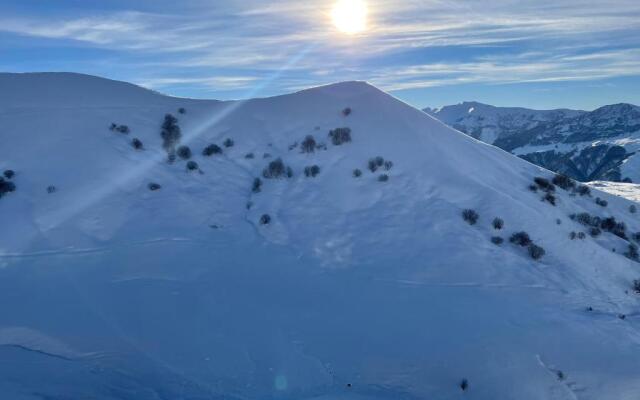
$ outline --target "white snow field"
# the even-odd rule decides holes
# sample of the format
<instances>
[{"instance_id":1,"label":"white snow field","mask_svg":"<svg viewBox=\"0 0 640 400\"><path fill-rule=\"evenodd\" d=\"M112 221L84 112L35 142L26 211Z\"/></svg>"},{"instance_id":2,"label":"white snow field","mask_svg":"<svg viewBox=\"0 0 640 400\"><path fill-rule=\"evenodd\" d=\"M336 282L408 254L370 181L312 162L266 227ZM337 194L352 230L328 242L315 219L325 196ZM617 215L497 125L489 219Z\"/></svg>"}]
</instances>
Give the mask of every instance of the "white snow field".
<instances>
[{"instance_id":1,"label":"white snow field","mask_svg":"<svg viewBox=\"0 0 640 400\"><path fill-rule=\"evenodd\" d=\"M640 202L640 184L618 182L604 181L595 181L589 183L589 186L630 200L637 202Z\"/></svg>"},{"instance_id":2,"label":"white snow field","mask_svg":"<svg viewBox=\"0 0 640 400\"><path fill-rule=\"evenodd\" d=\"M633 281L640 278L640 264L624 256L630 242L610 233L570 240L570 233L588 230L568 216L584 212L625 222L629 238L640 229L640 213L630 212L631 201L594 190L591 196L579 196L557 187L555 207L527 188L536 176L551 178L552 174L505 152L460 133L364 82L345 82L278 97L235 102L199 101L167 97L132 85L76 74L0 74L0 170L14 169L16 190L0 197L0 399L5 400L405 399L550 399L637 400L640 396L640 295L633 291ZM160 132L166 113L174 114L200 171L187 171L185 159L168 163ZM252 193L252 182L278 156L292 169L292 178L263 179L260 193ZM534 261L525 249L509 242L510 235L524 230L547 254ZM334 145L328 135L331 129L350 127L352 142ZM393 162L391 170L370 172L366 162L377 155ZM302 154L299 144L308 134L327 147ZM475 209L480 217L474 226L462 220L463 209ZM204 147L216 143L224 153L203 157ZM319 165L317 177L304 177L305 166ZM109 130L111 123L128 125L129 134ZM141 139L145 149L136 151L130 144L133 137ZM502 231L491 227L494 216L505 220ZM263 213L271 216L270 224L260 225ZM502 236L504 244L492 244L491 236ZM147 186L153 181L163 187L153 192ZM596 196L609 203L605 208L595 203ZM222 146L227 137L235 141L232 147Z\"/></svg>"}]
</instances>

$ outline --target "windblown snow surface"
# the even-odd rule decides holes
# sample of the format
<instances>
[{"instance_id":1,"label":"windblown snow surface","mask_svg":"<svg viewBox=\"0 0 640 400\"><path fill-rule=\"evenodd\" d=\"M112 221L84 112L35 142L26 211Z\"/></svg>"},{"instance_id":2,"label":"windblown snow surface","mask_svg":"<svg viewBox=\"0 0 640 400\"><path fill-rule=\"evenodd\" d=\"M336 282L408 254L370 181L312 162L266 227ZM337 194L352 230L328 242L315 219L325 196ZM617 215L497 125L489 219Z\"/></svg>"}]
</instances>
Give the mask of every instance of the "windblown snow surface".
<instances>
[{"instance_id":1,"label":"windblown snow surface","mask_svg":"<svg viewBox=\"0 0 640 400\"><path fill-rule=\"evenodd\" d=\"M0 395L3 400L310 399L640 399L640 296L632 291L632 281L640 278L640 265L623 256L629 243L609 233L570 241L569 232L586 230L568 215L583 212L618 218L631 233L640 230L639 215L628 212L632 201L593 190L593 196L572 196L558 187L556 207L528 189L535 176L552 177L551 173L456 131L364 82L346 82L273 98L232 102L200 101L171 98L127 84L74 74L1 74L0 79L0 169L15 169L16 191L0 197ZM183 159L169 165L159 132L165 113L177 115L183 136L181 143L190 146L200 170L188 172ZM279 157L293 170L293 178L264 180L260 193L252 193L252 183L269 162ZM537 262L507 239L516 231L526 231L547 253ZM329 130L349 126L353 141L337 146L330 143ZM294 146L310 134L327 146L307 155ZM366 161L378 155L395 163L390 171L369 172ZM478 211L478 223L469 226L460 215L467 208ZM223 147L223 154L204 157L201 150L213 142ZM129 135L109 130L110 123L129 125ZM319 165L318 177L304 177L305 166ZM490 224L495 216L504 219L505 228L497 232ZM129 143L134 136L142 140L145 150L135 150ZM497 247L489 239L500 235L506 242ZM262 214L270 214L271 224L259 225ZM596 195L610 203L604 208L594 203ZM162 185L161 190L149 191L150 181ZM236 143L232 148L221 145L229 137ZM382 173L390 175L387 183L377 180ZM360 179L352 176L355 168L363 170Z\"/></svg>"}]
</instances>

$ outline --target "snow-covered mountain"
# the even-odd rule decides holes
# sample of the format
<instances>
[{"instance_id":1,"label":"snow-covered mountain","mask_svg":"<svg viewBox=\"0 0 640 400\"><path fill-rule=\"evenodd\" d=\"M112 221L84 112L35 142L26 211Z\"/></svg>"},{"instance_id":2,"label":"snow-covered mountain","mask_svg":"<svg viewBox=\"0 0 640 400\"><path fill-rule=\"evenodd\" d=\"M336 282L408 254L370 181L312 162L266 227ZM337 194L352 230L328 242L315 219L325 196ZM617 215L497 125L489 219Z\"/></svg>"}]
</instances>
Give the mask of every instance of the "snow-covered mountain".
<instances>
[{"instance_id":1,"label":"snow-covered mountain","mask_svg":"<svg viewBox=\"0 0 640 400\"><path fill-rule=\"evenodd\" d=\"M13 170L0 183L0 394L7 400L64 399L134 400L169 399L458 399L635 399L640 391L638 361L640 354L640 296L633 287L640 274L635 243L640 226L634 202L581 186L459 132L367 84L351 81L272 98L224 102L171 98L123 83L75 74L0 74L1 170Z\"/></svg>"},{"instance_id":2,"label":"snow-covered mountain","mask_svg":"<svg viewBox=\"0 0 640 400\"><path fill-rule=\"evenodd\" d=\"M581 181L602 180L640 182L640 159L636 154L640 145L640 107L628 104L619 104L602 107L592 112L577 111L560 109L556 110L542 111L519 108L501 108L474 102L467 102L456 105L448 106L439 109L425 109L424 111L453 127L478 139L497 146L545 168L566 174Z\"/></svg>"}]
</instances>

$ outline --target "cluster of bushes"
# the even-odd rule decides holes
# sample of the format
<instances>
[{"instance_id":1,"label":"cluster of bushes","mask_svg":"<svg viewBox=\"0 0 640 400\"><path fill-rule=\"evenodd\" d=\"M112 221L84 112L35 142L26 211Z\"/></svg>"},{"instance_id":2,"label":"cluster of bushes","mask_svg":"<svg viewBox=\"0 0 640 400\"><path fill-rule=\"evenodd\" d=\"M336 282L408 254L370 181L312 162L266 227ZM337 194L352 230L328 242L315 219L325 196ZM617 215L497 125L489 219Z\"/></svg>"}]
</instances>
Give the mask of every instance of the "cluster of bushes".
<instances>
[{"instance_id":1,"label":"cluster of bushes","mask_svg":"<svg viewBox=\"0 0 640 400\"><path fill-rule=\"evenodd\" d=\"M477 222L479 218L478 214L475 210L471 209L466 209L462 211L462 216L464 220L465 221L471 225L475 225Z\"/></svg>"},{"instance_id":2,"label":"cluster of bushes","mask_svg":"<svg viewBox=\"0 0 640 400\"><path fill-rule=\"evenodd\" d=\"M586 234L584 232L580 232L576 233L575 231L572 231L569 236L571 240L575 240L576 238L582 240L583 240L586 238Z\"/></svg>"},{"instance_id":3,"label":"cluster of bushes","mask_svg":"<svg viewBox=\"0 0 640 400\"><path fill-rule=\"evenodd\" d=\"M609 217L604 219L603 219L600 225L600 228L605 231L609 232L625 240L629 240L626 234L626 226L624 222L619 222L613 217Z\"/></svg>"},{"instance_id":4,"label":"cluster of bushes","mask_svg":"<svg viewBox=\"0 0 640 400\"><path fill-rule=\"evenodd\" d=\"M317 145L317 143L315 139L312 135L307 135L300 145L302 153L311 153L315 152Z\"/></svg>"},{"instance_id":5,"label":"cluster of bushes","mask_svg":"<svg viewBox=\"0 0 640 400\"><path fill-rule=\"evenodd\" d=\"M510 238L510 242L516 245L527 248L528 253L532 259L537 260L543 257L546 253L544 249L540 246L536 245L531 239L527 233L523 231L512 234Z\"/></svg>"},{"instance_id":6,"label":"cluster of bushes","mask_svg":"<svg viewBox=\"0 0 640 400\"><path fill-rule=\"evenodd\" d=\"M540 177L534 177L534 184L530 186L530 190L537 193L539 189L544 192L542 200L547 202L555 206L556 204L555 190L556 188L554 184L546 178Z\"/></svg>"},{"instance_id":7,"label":"cluster of bushes","mask_svg":"<svg viewBox=\"0 0 640 400\"><path fill-rule=\"evenodd\" d=\"M316 177L320 172L320 167L317 165L312 165L314 166L309 166L305 167L304 172L305 176L308 177Z\"/></svg>"},{"instance_id":8,"label":"cluster of bushes","mask_svg":"<svg viewBox=\"0 0 640 400\"><path fill-rule=\"evenodd\" d=\"M112 123L109 129L112 131L121 133L125 134L129 134L130 132L130 128L126 125L119 125L115 123Z\"/></svg>"},{"instance_id":9,"label":"cluster of bushes","mask_svg":"<svg viewBox=\"0 0 640 400\"><path fill-rule=\"evenodd\" d=\"M216 144L210 144L204 148L202 152L203 156L211 156L217 154L222 154L223 152L222 148Z\"/></svg>"},{"instance_id":10,"label":"cluster of bushes","mask_svg":"<svg viewBox=\"0 0 640 400\"><path fill-rule=\"evenodd\" d=\"M534 177L534 184L530 185L529 189L534 192L542 191L544 193L542 200L547 202L555 206L556 204L556 194L555 196L556 186L566 191L570 191L572 195L576 193L582 196L586 195L590 195L590 188L585 185L577 184L573 179L561 174L556 174L551 180L541 177Z\"/></svg>"},{"instance_id":11,"label":"cluster of bushes","mask_svg":"<svg viewBox=\"0 0 640 400\"><path fill-rule=\"evenodd\" d=\"M622 222L618 222L614 217L610 217L603 219L597 216L593 216L585 212L585 213L574 214L570 215L570 218L581 224L590 228L590 234L593 236L597 236L603 231L609 232L623 239L628 240L626 232L626 225Z\"/></svg>"},{"instance_id":12,"label":"cluster of bushes","mask_svg":"<svg viewBox=\"0 0 640 400\"><path fill-rule=\"evenodd\" d=\"M262 174L265 179L279 179L285 177L291 178L293 176L293 172L291 168L285 165L281 158L275 160L270 162L266 168L264 169Z\"/></svg>"},{"instance_id":13,"label":"cluster of bushes","mask_svg":"<svg viewBox=\"0 0 640 400\"><path fill-rule=\"evenodd\" d=\"M582 184L578 184L576 181L565 175L561 174L557 174L552 178L552 183L566 191L569 191L573 193L576 193L582 196L589 195L591 194L590 188L587 186Z\"/></svg>"},{"instance_id":14,"label":"cluster of bushes","mask_svg":"<svg viewBox=\"0 0 640 400\"><path fill-rule=\"evenodd\" d=\"M382 168L387 171L391 170L393 166L393 162L389 160L385 160L382 156L378 156L370 159L369 160L367 165L369 170L373 173L374 173L380 168Z\"/></svg>"},{"instance_id":15,"label":"cluster of bushes","mask_svg":"<svg viewBox=\"0 0 640 400\"><path fill-rule=\"evenodd\" d=\"M166 114L162 126L161 132L161 136L163 140L163 147L168 153L173 154L176 144L180 141L181 137L181 130L178 124L178 119L174 116L170 114Z\"/></svg>"},{"instance_id":16,"label":"cluster of bushes","mask_svg":"<svg viewBox=\"0 0 640 400\"><path fill-rule=\"evenodd\" d=\"M332 144L338 146L352 141L351 134L351 129L347 127L342 128L337 128L329 132L329 136L331 140Z\"/></svg>"}]
</instances>

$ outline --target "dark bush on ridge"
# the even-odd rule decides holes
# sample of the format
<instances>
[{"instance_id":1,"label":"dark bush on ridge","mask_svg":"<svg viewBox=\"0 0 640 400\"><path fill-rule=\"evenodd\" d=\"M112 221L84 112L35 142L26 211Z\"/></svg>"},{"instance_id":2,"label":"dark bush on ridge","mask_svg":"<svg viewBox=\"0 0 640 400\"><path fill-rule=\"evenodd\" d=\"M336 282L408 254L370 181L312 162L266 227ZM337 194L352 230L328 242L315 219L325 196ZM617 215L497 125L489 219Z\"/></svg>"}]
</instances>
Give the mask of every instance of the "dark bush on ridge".
<instances>
[{"instance_id":1,"label":"dark bush on ridge","mask_svg":"<svg viewBox=\"0 0 640 400\"><path fill-rule=\"evenodd\" d=\"M535 177L534 180L535 183L541 190L550 192L555 191L555 187L548 179L541 177Z\"/></svg>"},{"instance_id":2,"label":"dark bush on ridge","mask_svg":"<svg viewBox=\"0 0 640 400\"><path fill-rule=\"evenodd\" d=\"M258 193L261 191L262 183L261 179L259 178L255 178L252 185L252 192L254 193Z\"/></svg>"},{"instance_id":3,"label":"dark bush on ridge","mask_svg":"<svg viewBox=\"0 0 640 400\"><path fill-rule=\"evenodd\" d=\"M504 221L500 218L496 217L492 222L493 229L500 230L504 227Z\"/></svg>"},{"instance_id":4,"label":"dark bush on ridge","mask_svg":"<svg viewBox=\"0 0 640 400\"><path fill-rule=\"evenodd\" d=\"M601 221L600 228L605 231L609 232L623 239L627 240L626 230L626 226L623 222L619 222L613 217L608 217Z\"/></svg>"},{"instance_id":5,"label":"dark bush on ridge","mask_svg":"<svg viewBox=\"0 0 640 400\"><path fill-rule=\"evenodd\" d=\"M291 168L287 167L284 163L281 158L271 161L268 165L263 171L263 177L267 179L278 179L286 176L290 178L293 174Z\"/></svg>"},{"instance_id":6,"label":"dark bush on ridge","mask_svg":"<svg viewBox=\"0 0 640 400\"><path fill-rule=\"evenodd\" d=\"M362 171L359 169L354 169L353 172L353 176L356 178L358 178L362 176Z\"/></svg>"},{"instance_id":7,"label":"dark bush on ridge","mask_svg":"<svg viewBox=\"0 0 640 400\"><path fill-rule=\"evenodd\" d=\"M306 178L312 177L310 178L315 178L320 172L320 167L319 167L316 165L312 165L312 166L304 168L304 176L308 177Z\"/></svg>"},{"instance_id":8,"label":"dark bush on ridge","mask_svg":"<svg viewBox=\"0 0 640 400\"><path fill-rule=\"evenodd\" d=\"M591 194L591 190L588 186L584 185L580 185L576 188L576 192L581 196L590 196Z\"/></svg>"},{"instance_id":9,"label":"dark bush on ridge","mask_svg":"<svg viewBox=\"0 0 640 400\"><path fill-rule=\"evenodd\" d=\"M198 170L199 168L198 164L194 161L188 161L186 165L186 169L189 171L191 171Z\"/></svg>"},{"instance_id":10,"label":"dark bush on ridge","mask_svg":"<svg viewBox=\"0 0 640 400\"><path fill-rule=\"evenodd\" d=\"M545 201L549 203L554 206L556 205L556 197L551 193L546 193L544 197L543 196L543 201Z\"/></svg>"},{"instance_id":11,"label":"dark bush on ridge","mask_svg":"<svg viewBox=\"0 0 640 400\"><path fill-rule=\"evenodd\" d=\"M384 164L384 169L387 171L391 170L393 166L394 165L392 161L385 161Z\"/></svg>"},{"instance_id":12,"label":"dark bush on ridge","mask_svg":"<svg viewBox=\"0 0 640 400\"><path fill-rule=\"evenodd\" d=\"M315 152L317 144L314 137L311 135L307 135L301 144L301 151L304 153L311 153Z\"/></svg>"},{"instance_id":13,"label":"dark bush on ridge","mask_svg":"<svg viewBox=\"0 0 640 400\"><path fill-rule=\"evenodd\" d=\"M606 207L608 206L608 202L607 201L602 199L598 197L597 197L595 201L596 204L602 207Z\"/></svg>"},{"instance_id":14,"label":"dark bush on ridge","mask_svg":"<svg viewBox=\"0 0 640 400\"><path fill-rule=\"evenodd\" d=\"M186 114L186 109L182 107L178 109L178 113L181 114Z\"/></svg>"},{"instance_id":15,"label":"dark bush on ridge","mask_svg":"<svg viewBox=\"0 0 640 400\"><path fill-rule=\"evenodd\" d=\"M637 208L636 205L630 205L629 208L629 212L633 214L635 214L637 212Z\"/></svg>"},{"instance_id":16,"label":"dark bush on ridge","mask_svg":"<svg viewBox=\"0 0 640 400\"><path fill-rule=\"evenodd\" d=\"M224 146L228 148L233 147L235 143L234 142L231 138L227 138L223 143Z\"/></svg>"},{"instance_id":17,"label":"dark bush on ridge","mask_svg":"<svg viewBox=\"0 0 640 400\"><path fill-rule=\"evenodd\" d=\"M378 168L383 166L385 162L384 158L380 156L376 156L378 157L372 158L368 161L368 167L371 172L376 172Z\"/></svg>"},{"instance_id":18,"label":"dark bush on ridge","mask_svg":"<svg viewBox=\"0 0 640 400\"><path fill-rule=\"evenodd\" d=\"M565 190L569 190L574 188L576 187L576 183L574 180L567 176L562 174L557 174L552 178L552 183L561 188Z\"/></svg>"},{"instance_id":19,"label":"dark bush on ridge","mask_svg":"<svg viewBox=\"0 0 640 400\"><path fill-rule=\"evenodd\" d=\"M260 224L262 225L266 225L270 223L271 221L271 216L268 214L263 214L260 219Z\"/></svg>"},{"instance_id":20,"label":"dark bush on ridge","mask_svg":"<svg viewBox=\"0 0 640 400\"><path fill-rule=\"evenodd\" d=\"M4 178L0 178L0 197L3 197L6 193L10 193L15 191L16 190L16 186L13 182L5 180Z\"/></svg>"},{"instance_id":21,"label":"dark bush on ridge","mask_svg":"<svg viewBox=\"0 0 640 400\"><path fill-rule=\"evenodd\" d=\"M545 250L541 247L532 243L528 245L528 252L532 259L537 260L541 258L546 254Z\"/></svg>"},{"instance_id":22,"label":"dark bush on ridge","mask_svg":"<svg viewBox=\"0 0 640 400\"><path fill-rule=\"evenodd\" d=\"M595 237L593 238L600 236L600 235L602 232L600 228L595 227L591 227L589 230L589 232L590 236Z\"/></svg>"},{"instance_id":23,"label":"dark bush on ridge","mask_svg":"<svg viewBox=\"0 0 640 400\"><path fill-rule=\"evenodd\" d=\"M628 246L628 250L625 254L626 257L632 260L637 261L639 260L640 256L639 252L638 251L638 246L634 244L629 244Z\"/></svg>"},{"instance_id":24,"label":"dark bush on ridge","mask_svg":"<svg viewBox=\"0 0 640 400\"><path fill-rule=\"evenodd\" d=\"M246 159L254 159L254 157L255 157L253 153L247 153L245 156Z\"/></svg>"},{"instance_id":25,"label":"dark bush on ridge","mask_svg":"<svg viewBox=\"0 0 640 400\"><path fill-rule=\"evenodd\" d=\"M348 116L352 113L352 109L350 107L346 107L342 112L343 116Z\"/></svg>"},{"instance_id":26,"label":"dark bush on ridge","mask_svg":"<svg viewBox=\"0 0 640 400\"><path fill-rule=\"evenodd\" d=\"M181 128L177 125L178 119L174 116L170 114L166 114L162 125L161 136L163 140L163 148L169 152L173 152L176 144L180 141L181 137Z\"/></svg>"},{"instance_id":27,"label":"dark bush on ridge","mask_svg":"<svg viewBox=\"0 0 640 400\"><path fill-rule=\"evenodd\" d=\"M309 166L305 167L304 172L305 176L308 177L316 177L320 172L320 167L316 165L312 165L314 166Z\"/></svg>"},{"instance_id":28,"label":"dark bush on ridge","mask_svg":"<svg viewBox=\"0 0 640 400\"><path fill-rule=\"evenodd\" d=\"M152 191L156 191L161 189L161 185L157 183L153 182L152 182L148 184L148 189Z\"/></svg>"},{"instance_id":29,"label":"dark bush on ridge","mask_svg":"<svg viewBox=\"0 0 640 400\"><path fill-rule=\"evenodd\" d=\"M211 156L215 154L222 154L222 152L223 152L221 147L215 144L211 144L206 147L205 148L202 153L205 156Z\"/></svg>"},{"instance_id":30,"label":"dark bush on ridge","mask_svg":"<svg viewBox=\"0 0 640 400\"><path fill-rule=\"evenodd\" d=\"M586 238L586 234L583 232L579 232L577 235L578 239L583 240Z\"/></svg>"},{"instance_id":31,"label":"dark bush on ridge","mask_svg":"<svg viewBox=\"0 0 640 400\"><path fill-rule=\"evenodd\" d=\"M5 178L10 179L11 179L15 176L15 172L13 170L9 169L7 170L5 170L3 174Z\"/></svg>"},{"instance_id":32,"label":"dark bush on ridge","mask_svg":"<svg viewBox=\"0 0 640 400\"><path fill-rule=\"evenodd\" d=\"M378 181L381 182L387 182L389 180L389 176L386 174L382 174L378 177Z\"/></svg>"},{"instance_id":33,"label":"dark bush on ridge","mask_svg":"<svg viewBox=\"0 0 640 400\"><path fill-rule=\"evenodd\" d=\"M192 152L190 148L188 146L184 145L177 148L177 154L181 159L186 160L191 158L192 156Z\"/></svg>"},{"instance_id":34,"label":"dark bush on ridge","mask_svg":"<svg viewBox=\"0 0 640 400\"><path fill-rule=\"evenodd\" d=\"M143 143L137 138L133 138L131 144L133 148L137 150L141 150L143 147Z\"/></svg>"},{"instance_id":35,"label":"dark bush on ridge","mask_svg":"<svg viewBox=\"0 0 640 400\"><path fill-rule=\"evenodd\" d=\"M471 225L475 225L477 222L479 218L478 214L475 210L471 209L464 209L462 213L463 219Z\"/></svg>"},{"instance_id":36,"label":"dark bush on ridge","mask_svg":"<svg viewBox=\"0 0 640 400\"><path fill-rule=\"evenodd\" d=\"M527 233L523 231L515 233L509 239L511 243L524 247L528 246L528 245L532 244L532 241Z\"/></svg>"},{"instance_id":37,"label":"dark bush on ridge","mask_svg":"<svg viewBox=\"0 0 640 400\"><path fill-rule=\"evenodd\" d=\"M344 144L352 141L351 134L351 129L347 127L342 128L337 128L330 131L329 136L331 139L332 144L336 145L336 146Z\"/></svg>"},{"instance_id":38,"label":"dark bush on ridge","mask_svg":"<svg viewBox=\"0 0 640 400\"><path fill-rule=\"evenodd\" d=\"M55 186L51 185L47 187L47 193L51 194L56 192L57 190L57 188Z\"/></svg>"}]
</instances>

